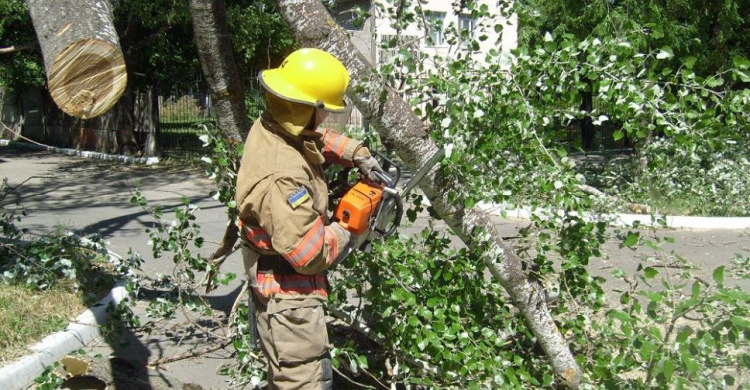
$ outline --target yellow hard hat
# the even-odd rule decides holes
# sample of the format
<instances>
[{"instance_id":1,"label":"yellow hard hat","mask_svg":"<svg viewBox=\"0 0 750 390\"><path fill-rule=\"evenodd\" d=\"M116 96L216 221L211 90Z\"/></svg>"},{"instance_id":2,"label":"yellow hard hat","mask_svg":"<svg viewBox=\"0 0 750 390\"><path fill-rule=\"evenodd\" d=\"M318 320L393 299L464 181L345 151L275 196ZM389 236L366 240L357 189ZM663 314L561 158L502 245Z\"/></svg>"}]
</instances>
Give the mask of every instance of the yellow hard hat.
<instances>
[{"instance_id":1,"label":"yellow hard hat","mask_svg":"<svg viewBox=\"0 0 750 390\"><path fill-rule=\"evenodd\" d=\"M304 48L291 53L278 68L261 71L259 75L259 80L264 88L275 95L286 100L306 104L332 112L342 112L346 107L344 97L349 81L349 75L343 64L334 56L322 50L311 48Z\"/></svg>"}]
</instances>

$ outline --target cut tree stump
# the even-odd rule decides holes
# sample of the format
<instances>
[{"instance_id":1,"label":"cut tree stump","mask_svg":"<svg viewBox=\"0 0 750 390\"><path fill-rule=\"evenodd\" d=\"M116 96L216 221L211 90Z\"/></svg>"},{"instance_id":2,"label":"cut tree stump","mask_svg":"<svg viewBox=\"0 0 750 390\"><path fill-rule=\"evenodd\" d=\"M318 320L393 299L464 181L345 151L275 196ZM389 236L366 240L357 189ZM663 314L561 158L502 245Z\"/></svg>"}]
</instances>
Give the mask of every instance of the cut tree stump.
<instances>
[{"instance_id":1,"label":"cut tree stump","mask_svg":"<svg viewBox=\"0 0 750 390\"><path fill-rule=\"evenodd\" d=\"M110 109L119 99L126 87L127 77L125 62L113 22L112 10L109 0L26 0L43 55L49 90L54 101L62 111L72 116L87 119L98 116Z\"/></svg>"},{"instance_id":2,"label":"cut tree stump","mask_svg":"<svg viewBox=\"0 0 750 390\"><path fill-rule=\"evenodd\" d=\"M54 372L61 377L66 378L62 386L65 389L91 389L112 390L116 389L139 390L203 390L202 386L192 383L185 383L161 371L152 370L145 367L139 367L127 360L116 357L109 358L101 357L74 357L68 356L62 359L62 368Z\"/></svg>"}]
</instances>

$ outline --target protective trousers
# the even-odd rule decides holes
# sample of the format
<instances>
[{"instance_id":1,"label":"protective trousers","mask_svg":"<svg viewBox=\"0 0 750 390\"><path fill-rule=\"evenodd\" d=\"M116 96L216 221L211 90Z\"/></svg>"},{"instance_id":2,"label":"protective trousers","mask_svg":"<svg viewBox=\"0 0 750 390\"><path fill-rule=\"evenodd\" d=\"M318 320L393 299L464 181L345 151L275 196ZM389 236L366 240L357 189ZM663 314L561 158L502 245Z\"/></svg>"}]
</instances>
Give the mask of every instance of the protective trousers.
<instances>
[{"instance_id":1,"label":"protective trousers","mask_svg":"<svg viewBox=\"0 0 750 390\"><path fill-rule=\"evenodd\" d=\"M307 390L332 389L332 370L329 352L330 348L325 319L325 297L317 293L307 294L291 294L275 293L268 297L261 296L253 288L253 293L256 311L257 326L261 350L268 361L268 377L269 389L289 390L294 389ZM258 253L243 245L243 258L251 285L257 280L256 272Z\"/></svg>"}]
</instances>

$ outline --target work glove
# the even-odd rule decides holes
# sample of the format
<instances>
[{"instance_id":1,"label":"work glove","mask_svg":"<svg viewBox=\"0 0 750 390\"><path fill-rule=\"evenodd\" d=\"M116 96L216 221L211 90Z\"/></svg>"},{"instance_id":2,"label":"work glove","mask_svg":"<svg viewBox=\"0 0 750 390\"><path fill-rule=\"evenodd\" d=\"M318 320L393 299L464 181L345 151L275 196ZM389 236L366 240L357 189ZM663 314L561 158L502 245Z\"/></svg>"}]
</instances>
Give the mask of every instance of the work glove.
<instances>
[{"instance_id":1,"label":"work glove","mask_svg":"<svg viewBox=\"0 0 750 390\"><path fill-rule=\"evenodd\" d=\"M341 262L351 251L351 247L353 243L353 239L358 236L354 235L341 225L337 222L332 222L330 226L334 233L337 237L337 246L336 250L339 255L334 261L332 265L335 265ZM329 250L333 250L333 248L329 248Z\"/></svg>"},{"instance_id":2,"label":"work glove","mask_svg":"<svg viewBox=\"0 0 750 390\"><path fill-rule=\"evenodd\" d=\"M353 164L358 168L361 173L373 181L379 182L381 180L373 172L385 173L377 160L370 154L369 150L365 147L360 147L355 153L353 160Z\"/></svg>"}]
</instances>

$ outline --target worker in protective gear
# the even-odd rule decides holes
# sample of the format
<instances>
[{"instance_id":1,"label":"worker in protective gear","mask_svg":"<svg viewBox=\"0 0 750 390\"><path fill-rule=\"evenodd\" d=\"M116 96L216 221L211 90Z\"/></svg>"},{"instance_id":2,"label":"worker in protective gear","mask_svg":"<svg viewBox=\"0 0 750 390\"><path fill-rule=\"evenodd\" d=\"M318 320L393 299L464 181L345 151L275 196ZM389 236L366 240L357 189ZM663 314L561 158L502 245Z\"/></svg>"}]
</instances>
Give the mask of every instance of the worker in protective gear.
<instances>
[{"instance_id":1,"label":"worker in protective gear","mask_svg":"<svg viewBox=\"0 0 750 390\"><path fill-rule=\"evenodd\" d=\"M329 113L342 112L346 107L344 98L349 79L348 71L339 60L325 51L307 48L295 51L286 58L279 68L262 71L258 78L266 93L267 108L253 125L246 141L237 180L236 200L243 246L243 258L252 289L257 315L257 325L261 350L268 361L268 382L271 389L331 389L332 374L324 309L327 298L326 270L333 265L350 242L350 233L337 223L328 220L328 184L323 165L333 163L357 167L366 175L383 169L360 142L326 129L317 128Z\"/></svg>"}]
</instances>

